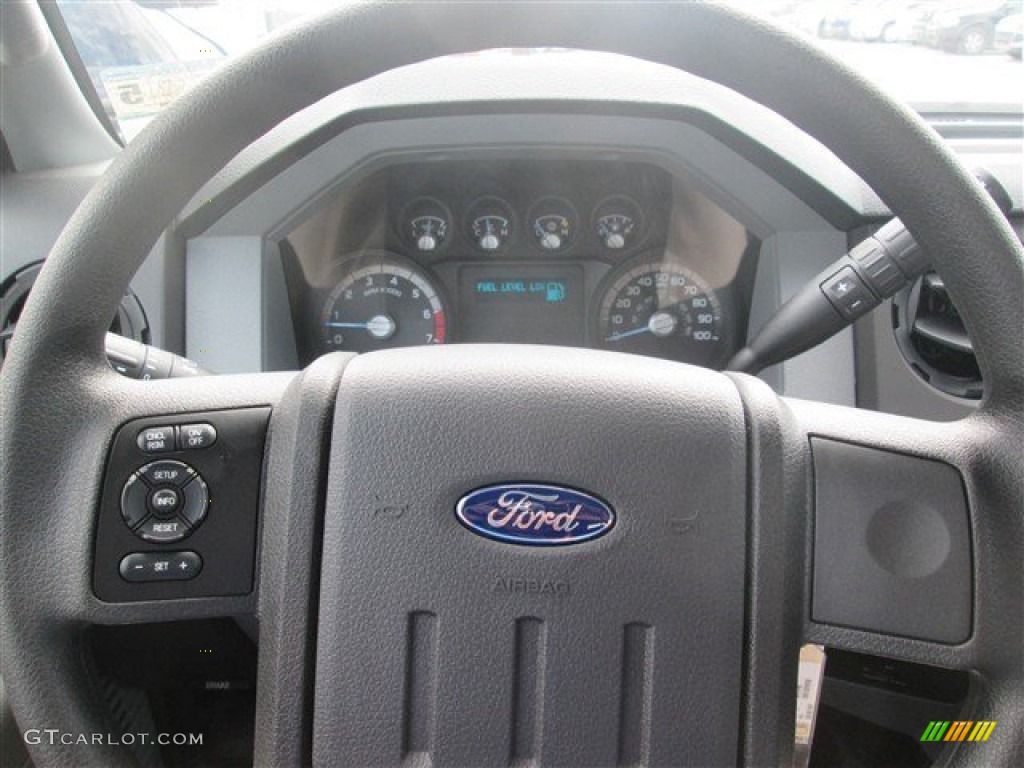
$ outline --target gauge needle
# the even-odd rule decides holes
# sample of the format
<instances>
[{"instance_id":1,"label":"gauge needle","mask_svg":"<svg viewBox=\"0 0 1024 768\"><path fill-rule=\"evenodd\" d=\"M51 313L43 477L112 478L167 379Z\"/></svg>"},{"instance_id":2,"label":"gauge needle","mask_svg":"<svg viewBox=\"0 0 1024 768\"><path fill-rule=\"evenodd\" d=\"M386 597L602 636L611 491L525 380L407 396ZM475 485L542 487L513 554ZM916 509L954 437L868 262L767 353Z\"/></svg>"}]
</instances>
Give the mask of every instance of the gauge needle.
<instances>
[{"instance_id":1,"label":"gauge needle","mask_svg":"<svg viewBox=\"0 0 1024 768\"><path fill-rule=\"evenodd\" d=\"M618 333L614 333L606 338L605 341L614 342L645 333L652 332L648 324L643 326L626 332Z\"/></svg>"},{"instance_id":2,"label":"gauge needle","mask_svg":"<svg viewBox=\"0 0 1024 768\"><path fill-rule=\"evenodd\" d=\"M325 327L340 328L349 328L364 329L368 331L370 335L377 339L388 339L393 336L397 329L397 325L391 317L382 314L376 315L366 322L337 322L329 321L325 323Z\"/></svg>"},{"instance_id":3,"label":"gauge needle","mask_svg":"<svg viewBox=\"0 0 1024 768\"><path fill-rule=\"evenodd\" d=\"M647 323L643 326L624 333L614 333L610 336L605 340L613 342L648 332L662 338L670 335L675 331L677 324L676 318L670 313L663 311L659 311L654 313L649 319Z\"/></svg>"}]
</instances>

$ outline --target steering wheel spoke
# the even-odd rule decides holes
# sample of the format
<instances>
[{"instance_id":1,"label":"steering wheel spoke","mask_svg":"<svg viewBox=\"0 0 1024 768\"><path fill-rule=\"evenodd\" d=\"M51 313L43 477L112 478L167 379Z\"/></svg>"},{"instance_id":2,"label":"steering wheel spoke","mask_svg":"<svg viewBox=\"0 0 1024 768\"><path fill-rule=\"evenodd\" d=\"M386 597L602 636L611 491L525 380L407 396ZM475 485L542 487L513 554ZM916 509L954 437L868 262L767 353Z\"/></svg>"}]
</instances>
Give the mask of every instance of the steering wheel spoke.
<instances>
[{"instance_id":1,"label":"steering wheel spoke","mask_svg":"<svg viewBox=\"0 0 1024 768\"><path fill-rule=\"evenodd\" d=\"M209 534L221 528L232 503L207 486L205 518L184 529L181 542L160 541L159 524L143 538L142 527L162 516L172 522L185 515L184 508L167 515L152 504L159 489L168 498L172 482L137 480L145 491L133 500L143 508L127 525L122 504L123 487L140 469L159 461L167 467L201 467L211 478L224 479L250 442L257 471L247 516L255 522L266 415L294 374L229 376L144 382L125 379L104 365L68 367L63 377L48 376L34 383L34 399L45 407L5 409L5 417L17 420L19 428L37 435L29 450L5 445L3 472L18 481L4 483L3 511L7 522L2 540L3 644L7 658L3 677L24 723L51 723L55 712L93 733L105 732L90 679L81 665L82 630L89 625L171 621L255 612L252 569L255 552L255 523L249 543L247 585L231 594L201 589L189 600L167 600L175 584L198 584L207 574L220 572ZM154 423L173 426L200 423L227 426L200 459L179 448L177 429L164 435L172 441L155 453L146 453L140 431ZM93 758L100 764L114 764L125 756L115 751L60 746L49 754L74 765ZM240 438L232 433L240 413L263 412L257 435ZM190 581L169 580L181 552L199 552L205 562L188 564ZM193 489L177 489L177 504L190 503ZM142 578L129 566L144 562ZM16 694L25 690L36 691L31 697Z\"/></svg>"},{"instance_id":2,"label":"steering wheel spoke","mask_svg":"<svg viewBox=\"0 0 1024 768\"><path fill-rule=\"evenodd\" d=\"M841 650L969 673L969 686L963 718L1005 722L1004 734L957 760L1000 761L1021 727L1019 707L1006 707L1006 697L1020 685L1019 650L1024 644L1021 623L1006 617L1019 615L1022 602L1020 513L1021 477L1010 457L1014 451L998 416L984 410L960 422L936 423L806 401L784 401L799 427L810 471L806 495L808 512L804 640Z\"/></svg>"}]
</instances>

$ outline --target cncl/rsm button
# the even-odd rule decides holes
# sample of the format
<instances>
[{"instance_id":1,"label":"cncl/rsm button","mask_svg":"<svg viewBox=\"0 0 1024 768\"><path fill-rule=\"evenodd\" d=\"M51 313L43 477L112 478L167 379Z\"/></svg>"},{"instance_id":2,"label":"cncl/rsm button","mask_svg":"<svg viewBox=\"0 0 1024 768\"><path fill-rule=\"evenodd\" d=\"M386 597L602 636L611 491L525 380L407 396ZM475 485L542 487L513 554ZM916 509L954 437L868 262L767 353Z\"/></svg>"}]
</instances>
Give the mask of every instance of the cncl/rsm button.
<instances>
[{"instance_id":1,"label":"cncl/rsm button","mask_svg":"<svg viewBox=\"0 0 1024 768\"><path fill-rule=\"evenodd\" d=\"M176 447L175 438L175 428L171 426L155 426L146 428L140 431L137 437L137 444L140 450L146 453L160 453L174 451Z\"/></svg>"}]
</instances>

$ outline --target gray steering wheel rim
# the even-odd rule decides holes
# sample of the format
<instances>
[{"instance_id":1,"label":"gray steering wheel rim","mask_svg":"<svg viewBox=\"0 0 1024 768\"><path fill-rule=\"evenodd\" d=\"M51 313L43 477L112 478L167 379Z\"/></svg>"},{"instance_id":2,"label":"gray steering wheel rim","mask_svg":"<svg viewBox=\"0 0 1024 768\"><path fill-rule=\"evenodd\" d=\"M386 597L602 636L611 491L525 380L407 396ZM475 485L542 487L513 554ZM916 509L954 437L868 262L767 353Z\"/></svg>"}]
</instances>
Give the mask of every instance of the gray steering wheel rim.
<instances>
[{"instance_id":1,"label":"gray steering wheel rim","mask_svg":"<svg viewBox=\"0 0 1024 768\"><path fill-rule=\"evenodd\" d=\"M1021 361L1024 309L1020 301L1024 257L1018 242L994 206L937 137L914 113L892 102L870 84L815 49L768 24L712 4L653 4L638 12L636 4L586 6L518 3L481 5L367 3L301 26L225 68L170 110L121 154L73 217L55 247L26 307L1 383L6 417L1 438L6 460L3 472L3 523L17 526L17 476L31 459L31 425L57 424L62 414L39 415L39 406L68 398L77 403L113 395L119 384L103 358L103 333L124 288L168 222L217 168L279 121L334 91L385 70L438 55L497 47L562 46L620 52L685 69L724 84L772 108L827 145L875 188L933 256L962 312L976 344L988 389L977 420L986 420L1011 439L1000 441L1000 449L1019 436L1024 377ZM32 595L8 593L13 581L4 573L3 601L33 603ZM64 713L69 728L78 725L74 691ZM31 652L5 629L4 641L17 655ZM741 55L723 57L721 51L742 51Z\"/></svg>"}]
</instances>

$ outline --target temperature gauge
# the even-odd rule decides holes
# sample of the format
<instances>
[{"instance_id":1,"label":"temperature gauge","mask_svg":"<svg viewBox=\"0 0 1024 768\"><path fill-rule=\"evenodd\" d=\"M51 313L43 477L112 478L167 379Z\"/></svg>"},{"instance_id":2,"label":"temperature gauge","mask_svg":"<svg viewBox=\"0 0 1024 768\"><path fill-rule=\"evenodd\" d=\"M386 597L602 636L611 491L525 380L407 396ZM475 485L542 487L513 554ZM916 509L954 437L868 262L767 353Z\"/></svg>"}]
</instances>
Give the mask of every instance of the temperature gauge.
<instances>
[{"instance_id":1,"label":"temperature gauge","mask_svg":"<svg viewBox=\"0 0 1024 768\"><path fill-rule=\"evenodd\" d=\"M624 196L616 196L607 199L597 206L594 215L594 225L596 234L607 250L616 251L635 245L640 239L642 228L642 222L638 205L632 200Z\"/></svg>"},{"instance_id":2,"label":"temperature gauge","mask_svg":"<svg viewBox=\"0 0 1024 768\"><path fill-rule=\"evenodd\" d=\"M403 235L417 252L428 253L439 250L444 247L449 237L451 224L451 213L444 204L433 198L424 197L414 201L405 210L402 217Z\"/></svg>"},{"instance_id":3,"label":"temperature gauge","mask_svg":"<svg viewBox=\"0 0 1024 768\"><path fill-rule=\"evenodd\" d=\"M502 199L495 197L486 197L477 201L471 206L468 218L469 237L479 249L486 252L496 252L502 250L511 236L514 228L513 216L510 206Z\"/></svg>"},{"instance_id":4,"label":"temperature gauge","mask_svg":"<svg viewBox=\"0 0 1024 768\"><path fill-rule=\"evenodd\" d=\"M533 206L530 215L533 234L537 243L542 250L554 252L565 250L571 242L575 234L577 223L577 216L575 211L567 201L556 197L549 197L540 201Z\"/></svg>"}]
</instances>

